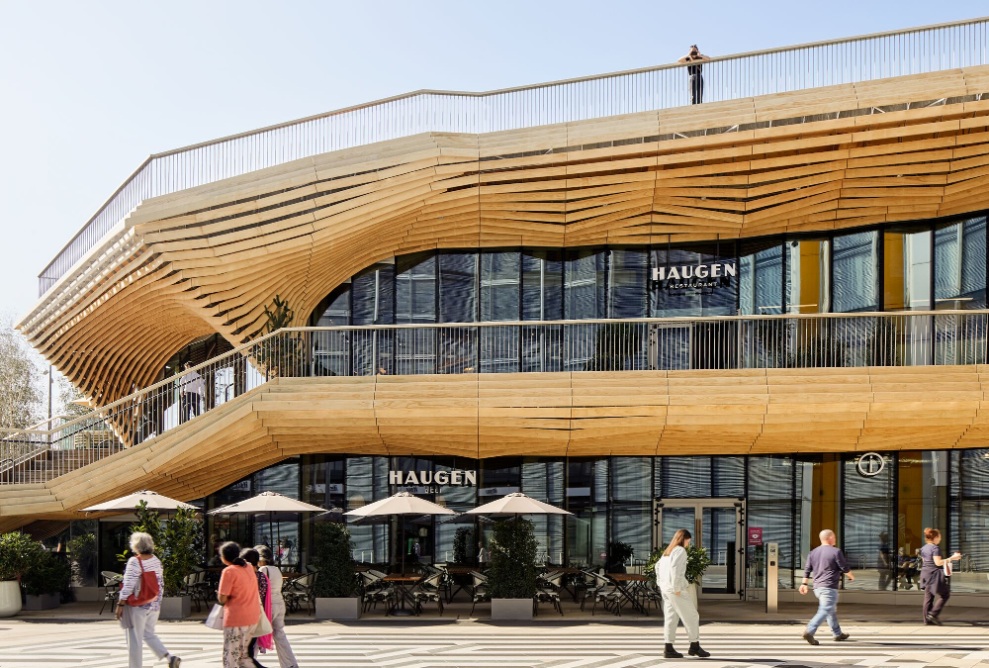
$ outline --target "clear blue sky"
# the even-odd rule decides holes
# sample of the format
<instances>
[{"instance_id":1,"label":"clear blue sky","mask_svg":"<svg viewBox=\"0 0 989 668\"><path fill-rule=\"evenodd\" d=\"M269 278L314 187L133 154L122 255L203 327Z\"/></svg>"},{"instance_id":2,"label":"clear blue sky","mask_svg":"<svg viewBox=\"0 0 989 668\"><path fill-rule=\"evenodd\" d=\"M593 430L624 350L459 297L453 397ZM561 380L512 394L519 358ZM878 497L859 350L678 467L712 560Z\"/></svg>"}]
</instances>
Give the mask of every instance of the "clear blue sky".
<instances>
[{"instance_id":1,"label":"clear blue sky","mask_svg":"<svg viewBox=\"0 0 989 668\"><path fill-rule=\"evenodd\" d=\"M951 21L989 15L986 0L834 0L830 2L709 0L705 2L544 0L448 1L338 1L172 0L168 2L49 0L0 0L0 220L5 250L0 267L0 311L20 318L36 300L36 275L148 154L422 88L479 91L669 63L696 42L707 55L723 55Z\"/></svg>"}]
</instances>

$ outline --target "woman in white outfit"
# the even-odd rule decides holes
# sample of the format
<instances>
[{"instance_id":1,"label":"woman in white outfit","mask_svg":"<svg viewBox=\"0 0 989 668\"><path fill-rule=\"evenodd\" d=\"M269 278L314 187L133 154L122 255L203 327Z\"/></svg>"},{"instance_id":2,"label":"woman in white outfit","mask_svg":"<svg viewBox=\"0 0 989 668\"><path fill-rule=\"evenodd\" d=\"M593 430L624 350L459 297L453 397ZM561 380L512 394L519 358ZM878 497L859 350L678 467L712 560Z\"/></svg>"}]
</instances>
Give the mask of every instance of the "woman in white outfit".
<instances>
[{"instance_id":1,"label":"woman in white outfit","mask_svg":"<svg viewBox=\"0 0 989 668\"><path fill-rule=\"evenodd\" d=\"M686 579L687 551L691 541L691 532L681 528L675 534L656 566L657 583L662 594L663 600L665 628L664 626L665 658L683 658L682 654L676 651L673 645L678 624L682 620L690 642L688 654L703 658L711 655L699 645L699 617L697 609L689 590L690 585Z\"/></svg>"},{"instance_id":2,"label":"woman in white outfit","mask_svg":"<svg viewBox=\"0 0 989 668\"><path fill-rule=\"evenodd\" d=\"M116 620L121 620L127 607L130 627L125 629L128 648L128 668L142 668L143 644L147 644L158 659L167 658L169 668L179 668L182 659L169 653L155 632L155 626L159 616L163 589L163 568L161 562L154 554L154 542L149 534L141 532L133 532L130 538L130 549L136 556L129 558L125 569L116 612ZM154 601L136 607L129 607L125 601L140 588L141 575L144 570L155 573L158 584L158 594Z\"/></svg>"},{"instance_id":3,"label":"woman in white outfit","mask_svg":"<svg viewBox=\"0 0 989 668\"><path fill-rule=\"evenodd\" d=\"M272 634L280 668L298 668L298 663L287 638L285 631L285 622L286 606L282 594L283 579L281 572L277 566L272 565L274 557L271 548L265 545L259 545L254 548L259 554L260 558L258 571L267 574L271 596L271 614Z\"/></svg>"}]
</instances>

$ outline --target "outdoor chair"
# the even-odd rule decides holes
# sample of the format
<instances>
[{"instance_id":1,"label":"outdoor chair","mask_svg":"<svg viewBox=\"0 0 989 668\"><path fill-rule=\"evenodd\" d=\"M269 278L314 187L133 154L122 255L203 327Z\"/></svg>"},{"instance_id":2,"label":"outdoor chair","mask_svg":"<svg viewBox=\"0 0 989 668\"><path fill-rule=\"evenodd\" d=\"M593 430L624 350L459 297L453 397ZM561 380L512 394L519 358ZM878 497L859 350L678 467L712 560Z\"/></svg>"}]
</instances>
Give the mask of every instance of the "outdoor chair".
<instances>
[{"instance_id":1,"label":"outdoor chair","mask_svg":"<svg viewBox=\"0 0 989 668\"><path fill-rule=\"evenodd\" d=\"M394 587L388 586L382 581L382 575L375 575L373 571L358 573L362 607L362 612L366 612L370 609L376 609L377 603L385 603L386 609L390 609L395 605L396 599L396 592Z\"/></svg>"},{"instance_id":2,"label":"outdoor chair","mask_svg":"<svg viewBox=\"0 0 989 668\"><path fill-rule=\"evenodd\" d=\"M315 605L315 601L314 586L318 573L314 572L303 575L287 583L283 588L283 598L285 601L287 610L293 612L300 611L305 604L306 611L314 613Z\"/></svg>"},{"instance_id":3,"label":"outdoor chair","mask_svg":"<svg viewBox=\"0 0 989 668\"><path fill-rule=\"evenodd\" d=\"M415 609L417 614L421 611L423 602L436 602L440 615L443 615L443 572L438 572L427 577L412 590L412 597L415 604Z\"/></svg>"},{"instance_id":4,"label":"outdoor chair","mask_svg":"<svg viewBox=\"0 0 989 668\"><path fill-rule=\"evenodd\" d=\"M537 604L547 602L551 603L559 614L563 615L560 593L563 579L563 573L558 571L553 571L537 576L537 592L535 596L535 601Z\"/></svg>"},{"instance_id":5,"label":"outdoor chair","mask_svg":"<svg viewBox=\"0 0 989 668\"><path fill-rule=\"evenodd\" d=\"M191 573L184 578L184 591L190 598L192 603L195 604L197 612L201 611L203 604L209 604L212 599L212 589L207 581L206 572L202 570L198 570Z\"/></svg>"},{"instance_id":6,"label":"outdoor chair","mask_svg":"<svg viewBox=\"0 0 989 668\"><path fill-rule=\"evenodd\" d=\"M471 571L472 585L471 590L473 602L470 614L473 617L474 610L478 602L491 602L491 597L490 590L488 585L486 576L476 571Z\"/></svg>"},{"instance_id":7,"label":"outdoor chair","mask_svg":"<svg viewBox=\"0 0 989 668\"><path fill-rule=\"evenodd\" d=\"M588 598L592 598L592 617L598 604L601 603L606 609L614 611L616 608L620 615L619 598L620 594L617 587L609 580L603 576L591 571L585 571L585 574L590 578L591 584L581 602L581 610L583 611Z\"/></svg>"},{"instance_id":8,"label":"outdoor chair","mask_svg":"<svg viewBox=\"0 0 989 668\"><path fill-rule=\"evenodd\" d=\"M101 576L103 580L104 593L102 607L101 605L100 616L105 608L107 601L111 606L111 613L113 613L119 600L119 587L123 580L123 575L112 571L102 571Z\"/></svg>"}]
</instances>

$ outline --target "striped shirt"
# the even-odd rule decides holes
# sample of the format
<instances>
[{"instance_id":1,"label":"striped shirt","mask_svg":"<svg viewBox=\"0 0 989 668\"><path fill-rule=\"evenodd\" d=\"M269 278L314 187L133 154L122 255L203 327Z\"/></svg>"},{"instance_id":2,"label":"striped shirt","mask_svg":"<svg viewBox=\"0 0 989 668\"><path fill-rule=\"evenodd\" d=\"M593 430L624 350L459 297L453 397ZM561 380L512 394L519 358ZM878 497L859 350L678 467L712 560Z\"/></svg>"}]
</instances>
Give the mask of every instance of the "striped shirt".
<instances>
[{"instance_id":1,"label":"striped shirt","mask_svg":"<svg viewBox=\"0 0 989 668\"><path fill-rule=\"evenodd\" d=\"M138 607L154 611L160 610L160 606L164 588L163 577L163 565L155 555L148 559L139 561L139 557L132 557L128 560L125 570L119 599L122 603L139 588L142 570L155 572L158 583L159 590L157 598L153 601Z\"/></svg>"}]
</instances>

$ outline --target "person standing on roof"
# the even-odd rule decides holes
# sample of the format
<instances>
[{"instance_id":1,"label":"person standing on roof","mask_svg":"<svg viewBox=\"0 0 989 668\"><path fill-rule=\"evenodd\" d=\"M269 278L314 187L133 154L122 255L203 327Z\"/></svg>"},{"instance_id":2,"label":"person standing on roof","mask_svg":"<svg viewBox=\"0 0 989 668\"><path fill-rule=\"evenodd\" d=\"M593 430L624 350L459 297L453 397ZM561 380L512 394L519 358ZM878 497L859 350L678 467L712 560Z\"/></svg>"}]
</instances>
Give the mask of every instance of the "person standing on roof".
<instances>
[{"instance_id":1,"label":"person standing on roof","mask_svg":"<svg viewBox=\"0 0 989 668\"><path fill-rule=\"evenodd\" d=\"M698 104L702 103L704 82L702 74L702 65L699 61L709 60L709 57L699 52L698 46L695 44L690 47L688 54L680 58L677 63L690 63L687 68L689 76L689 80L691 104Z\"/></svg>"}]
</instances>

